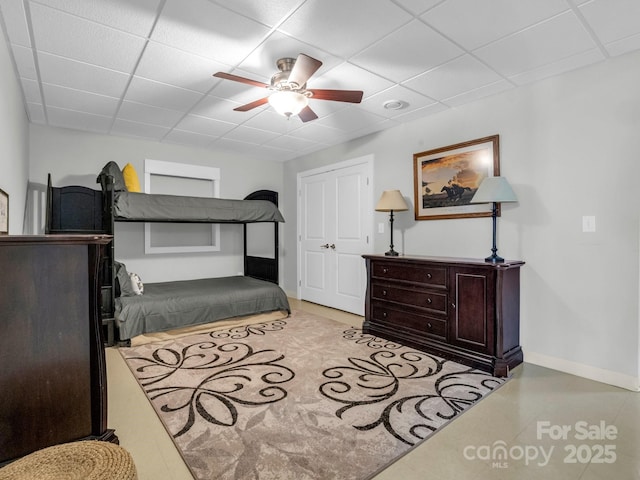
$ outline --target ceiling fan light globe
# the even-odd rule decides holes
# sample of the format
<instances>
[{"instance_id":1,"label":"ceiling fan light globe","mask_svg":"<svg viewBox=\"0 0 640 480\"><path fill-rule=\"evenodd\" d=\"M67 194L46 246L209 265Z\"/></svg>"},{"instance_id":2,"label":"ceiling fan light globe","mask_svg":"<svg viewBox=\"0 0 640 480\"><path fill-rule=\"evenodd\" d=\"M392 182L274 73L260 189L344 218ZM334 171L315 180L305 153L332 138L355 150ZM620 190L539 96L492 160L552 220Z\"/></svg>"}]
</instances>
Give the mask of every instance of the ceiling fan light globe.
<instances>
[{"instance_id":1,"label":"ceiling fan light globe","mask_svg":"<svg viewBox=\"0 0 640 480\"><path fill-rule=\"evenodd\" d=\"M305 95L291 91L278 91L270 95L268 101L271 106L280 114L288 117L299 114L300 111L308 105L308 99Z\"/></svg>"}]
</instances>

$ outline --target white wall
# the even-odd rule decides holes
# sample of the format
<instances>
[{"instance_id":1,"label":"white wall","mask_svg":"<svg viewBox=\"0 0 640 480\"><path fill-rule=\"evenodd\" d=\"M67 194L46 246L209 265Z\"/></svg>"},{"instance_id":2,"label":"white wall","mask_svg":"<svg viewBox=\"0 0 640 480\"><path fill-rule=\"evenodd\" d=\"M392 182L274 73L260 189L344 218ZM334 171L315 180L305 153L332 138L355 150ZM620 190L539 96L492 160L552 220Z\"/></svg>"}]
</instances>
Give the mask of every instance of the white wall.
<instances>
[{"instance_id":1,"label":"white wall","mask_svg":"<svg viewBox=\"0 0 640 480\"><path fill-rule=\"evenodd\" d=\"M375 155L375 198L384 190L399 188L413 204L413 153L499 133L500 137L501 174L508 178L520 200L518 204L505 204L498 225L498 249L503 257L527 261L521 272L521 340L526 360L630 388L638 387L638 306L640 129L640 54L635 53L451 110L285 163L283 214L295 219L295 179L298 172L368 154ZM394 241L397 250L409 254L474 257L483 258L491 252L491 222L490 218L414 221L412 210L396 214ZM284 229L284 288L290 292L296 292L296 226L290 222ZM582 215L596 215L597 233L581 233ZM375 237L375 250L381 253L388 249L389 231ZM372 212L375 224L388 221L388 214Z\"/></svg>"},{"instance_id":2,"label":"white wall","mask_svg":"<svg viewBox=\"0 0 640 480\"><path fill-rule=\"evenodd\" d=\"M29 177L32 182L46 184L47 174L51 173L53 186L81 185L96 189L100 188L96 181L97 174L108 161L116 161L121 168L128 163L132 163L143 183L144 159L150 159L197 165L203 165L221 168L220 198L242 199L250 192L260 189L271 189L282 192L282 163L276 162L248 160L242 157L202 149L143 140L89 133L66 129L30 125L30 162ZM141 223L118 223L116 225L116 258L126 264L129 270L140 274L143 282L150 282L235 275L243 271L242 225L221 225L221 252L208 253L144 255L144 229Z\"/></svg>"},{"instance_id":3,"label":"white wall","mask_svg":"<svg viewBox=\"0 0 640 480\"><path fill-rule=\"evenodd\" d=\"M28 121L22 97L21 89L15 75L15 70L6 43L3 39L4 33L0 24L0 69L0 121L0 189L4 190L9 196L9 234L22 234L25 203L28 179Z\"/></svg>"}]
</instances>

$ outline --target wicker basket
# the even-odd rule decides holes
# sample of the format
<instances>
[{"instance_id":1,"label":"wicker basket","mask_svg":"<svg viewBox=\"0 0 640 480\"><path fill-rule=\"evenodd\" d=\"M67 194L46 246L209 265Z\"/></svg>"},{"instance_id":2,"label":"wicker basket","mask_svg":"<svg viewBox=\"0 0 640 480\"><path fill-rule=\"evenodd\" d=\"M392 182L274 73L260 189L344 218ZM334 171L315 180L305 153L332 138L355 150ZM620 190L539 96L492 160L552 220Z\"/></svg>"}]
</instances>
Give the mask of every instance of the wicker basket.
<instances>
[{"instance_id":1,"label":"wicker basket","mask_svg":"<svg viewBox=\"0 0 640 480\"><path fill-rule=\"evenodd\" d=\"M0 469L0 480L137 480L137 474L131 455L124 448L112 443L101 441L81 441L48 447L30 454Z\"/></svg>"}]
</instances>

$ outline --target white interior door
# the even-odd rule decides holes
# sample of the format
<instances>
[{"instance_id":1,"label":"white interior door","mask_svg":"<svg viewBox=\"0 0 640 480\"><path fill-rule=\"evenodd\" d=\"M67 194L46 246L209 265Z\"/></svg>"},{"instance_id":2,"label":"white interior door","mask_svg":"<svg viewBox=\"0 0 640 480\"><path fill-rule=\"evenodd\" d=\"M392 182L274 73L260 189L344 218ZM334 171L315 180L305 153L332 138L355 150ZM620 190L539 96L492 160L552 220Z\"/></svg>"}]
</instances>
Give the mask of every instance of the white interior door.
<instances>
[{"instance_id":1,"label":"white interior door","mask_svg":"<svg viewBox=\"0 0 640 480\"><path fill-rule=\"evenodd\" d=\"M362 254L371 252L372 206L370 178L371 174L371 161L348 165L331 167L326 170L309 172L301 175L299 183L300 187L299 207L300 217L299 251L300 269L299 295L302 299L362 315L364 314L364 298L366 287L366 272Z\"/></svg>"}]
</instances>

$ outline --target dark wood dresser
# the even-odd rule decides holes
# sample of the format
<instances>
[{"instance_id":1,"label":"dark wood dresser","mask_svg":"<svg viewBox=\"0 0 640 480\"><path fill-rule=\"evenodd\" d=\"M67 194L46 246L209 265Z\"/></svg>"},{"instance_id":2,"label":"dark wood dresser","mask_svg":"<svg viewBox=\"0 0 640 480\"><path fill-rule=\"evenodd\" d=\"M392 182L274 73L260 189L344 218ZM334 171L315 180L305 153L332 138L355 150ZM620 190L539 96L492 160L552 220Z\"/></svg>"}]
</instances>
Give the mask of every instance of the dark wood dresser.
<instances>
[{"instance_id":1,"label":"dark wood dresser","mask_svg":"<svg viewBox=\"0 0 640 480\"><path fill-rule=\"evenodd\" d=\"M487 371L497 376L508 376L509 370L522 362L523 356L519 341L519 307L520 287L519 272L523 261L507 261L495 264L473 259L436 257L364 255L368 278L363 332L377 335L446 358Z\"/></svg>"},{"instance_id":2,"label":"dark wood dresser","mask_svg":"<svg viewBox=\"0 0 640 480\"><path fill-rule=\"evenodd\" d=\"M114 431L107 429L106 365L100 323L97 273L102 250L112 239L108 235L45 235L41 236L0 236L0 269L2 277L0 292L0 465L45 447L81 439L98 439L118 443Z\"/></svg>"}]
</instances>

